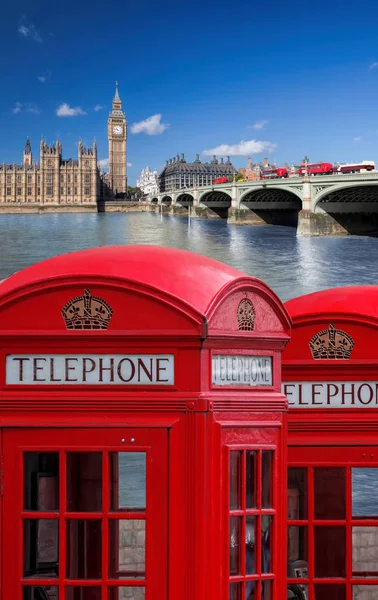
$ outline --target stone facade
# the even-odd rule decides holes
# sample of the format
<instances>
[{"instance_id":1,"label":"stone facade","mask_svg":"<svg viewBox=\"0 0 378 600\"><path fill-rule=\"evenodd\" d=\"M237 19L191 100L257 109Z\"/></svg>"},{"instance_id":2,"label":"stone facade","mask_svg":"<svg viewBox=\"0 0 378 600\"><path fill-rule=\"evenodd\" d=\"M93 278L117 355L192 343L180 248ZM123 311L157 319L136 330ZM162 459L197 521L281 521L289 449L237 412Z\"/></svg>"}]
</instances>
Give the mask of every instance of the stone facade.
<instances>
[{"instance_id":1,"label":"stone facade","mask_svg":"<svg viewBox=\"0 0 378 600\"><path fill-rule=\"evenodd\" d=\"M31 205L35 204L47 206L66 205L85 206L95 205L99 196L99 175L97 165L97 147L95 141L92 148L87 148L79 141L77 160L70 159L66 160L62 158L62 144L58 141L49 147L43 140L40 144L40 163L33 162L30 142L27 140L24 153L23 164L0 164L0 205L10 205L15 207L25 204Z\"/></svg>"},{"instance_id":2,"label":"stone facade","mask_svg":"<svg viewBox=\"0 0 378 600\"><path fill-rule=\"evenodd\" d=\"M143 169L138 180L137 181L136 186L141 189L144 195L155 194L159 193L159 176L156 170L152 171L148 165L145 170Z\"/></svg>"},{"instance_id":3,"label":"stone facade","mask_svg":"<svg viewBox=\"0 0 378 600\"><path fill-rule=\"evenodd\" d=\"M181 159L178 154L175 158L166 161L166 164L159 176L159 188L160 192L170 192L184 188L191 187L200 187L212 184L213 179L223 177L233 176L237 171L230 161L230 157L228 157L225 163L222 157L219 162L215 155L210 163L201 163L198 153L196 159L193 163L188 163L184 158L184 154L181 154Z\"/></svg>"},{"instance_id":4,"label":"stone facade","mask_svg":"<svg viewBox=\"0 0 378 600\"><path fill-rule=\"evenodd\" d=\"M119 94L117 81L116 90L112 105L112 110L109 115L108 126L109 162L108 185L114 196L123 196L127 191L127 170L126 151L127 129L126 117L122 110L122 103Z\"/></svg>"}]
</instances>

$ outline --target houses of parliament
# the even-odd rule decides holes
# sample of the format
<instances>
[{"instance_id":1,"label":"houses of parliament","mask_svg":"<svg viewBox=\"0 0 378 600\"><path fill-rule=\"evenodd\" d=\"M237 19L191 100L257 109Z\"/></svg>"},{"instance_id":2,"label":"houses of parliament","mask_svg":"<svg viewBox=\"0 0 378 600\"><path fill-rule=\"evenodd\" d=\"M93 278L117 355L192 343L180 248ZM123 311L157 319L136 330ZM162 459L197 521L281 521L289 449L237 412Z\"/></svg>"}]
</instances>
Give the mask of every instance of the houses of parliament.
<instances>
[{"instance_id":1,"label":"houses of parliament","mask_svg":"<svg viewBox=\"0 0 378 600\"><path fill-rule=\"evenodd\" d=\"M84 210L97 208L98 202L124 196L127 189L127 172L126 151L127 129L126 117L123 111L117 83L111 111L108 119L109 173L99 174L96 141L91 148L83 146L82 141L78 143L78 159L62 159L62 146L59 140L54 145L47 145L44 140L40 142L40 162L33 162L32 148L29 139L26 141L22 164L0 164L0 210L12 209L34 207L55 210Z\"/></svg>"}]
</instances>

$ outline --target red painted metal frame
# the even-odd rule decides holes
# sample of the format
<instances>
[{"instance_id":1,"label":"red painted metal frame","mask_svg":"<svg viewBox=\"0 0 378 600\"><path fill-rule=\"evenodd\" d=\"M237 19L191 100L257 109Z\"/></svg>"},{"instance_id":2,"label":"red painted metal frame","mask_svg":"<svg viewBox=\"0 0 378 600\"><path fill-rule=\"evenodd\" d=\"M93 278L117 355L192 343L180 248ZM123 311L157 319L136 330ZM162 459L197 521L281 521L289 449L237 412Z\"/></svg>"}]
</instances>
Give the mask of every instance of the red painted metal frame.
<instances>
[{"instance_id":1,"label":"red painted metal frame","mask_svg":"<svg viewBox=\"0 0 378 600\"><path fill-rule=\"evenodd\" d=\"M59 585L59 600L65 600L64 588L68 585L99 586L102 590L102 600L108 600L107 586L146 586L146 600L167 595L167 504L168 476L167 431L156 429L152 432L148 430L117 429L67 430L44 431L38 430L7 430L4 435L4 454L6 463L5 484L7 492L5 496L5 510L7 517L4 524L4 542L7 549L4 567L4 587L14 600L22 600L20 581L25 585ZM147 451L147 511L138 512L110 511L109 452L128 452ZM146 580L127 578L115 580L107 577L109 560L109 522L115 519L146 519ZM102 512L71 512L66 510L66 483L65 454L72 451L87 452L101 451L103 455L102 470ZM102 577L94 580L75 580L66 578L66 521L79 518L102 520ZM23 482L23 452L60 452L59 497L59 511L48 512L28 511L23 510L24 487ZM59 520L59 576L56 580L49 578L23 578L23 548L22 519L42 519ZM20 477L12 476L16 471ZM130 438L136 441L130 444Z\"/></svg>"}]
</instances>

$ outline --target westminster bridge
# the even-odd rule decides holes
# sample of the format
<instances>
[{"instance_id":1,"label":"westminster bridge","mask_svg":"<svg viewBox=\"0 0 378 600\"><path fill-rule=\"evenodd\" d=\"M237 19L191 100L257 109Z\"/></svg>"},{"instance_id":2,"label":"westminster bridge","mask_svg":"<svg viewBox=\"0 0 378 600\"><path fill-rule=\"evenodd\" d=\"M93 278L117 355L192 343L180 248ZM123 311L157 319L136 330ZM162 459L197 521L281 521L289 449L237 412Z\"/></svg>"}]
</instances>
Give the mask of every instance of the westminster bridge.
<instances>
[{"instance_id":1,"label":"westminster bridge","mask_svg":"<svg viewBox=\"0 0 378 600\"><path fill-rule=\"evenodd\" d=\"M150 196L148 202L156 207L151 210L177 215L190 213L193 218L227 218L228 222L234 224L273 224L295 226L299 235L378 234L378 172L293 178L245 182L233 182L197 188L187 188Z\"/></svg>"}]
</instances>

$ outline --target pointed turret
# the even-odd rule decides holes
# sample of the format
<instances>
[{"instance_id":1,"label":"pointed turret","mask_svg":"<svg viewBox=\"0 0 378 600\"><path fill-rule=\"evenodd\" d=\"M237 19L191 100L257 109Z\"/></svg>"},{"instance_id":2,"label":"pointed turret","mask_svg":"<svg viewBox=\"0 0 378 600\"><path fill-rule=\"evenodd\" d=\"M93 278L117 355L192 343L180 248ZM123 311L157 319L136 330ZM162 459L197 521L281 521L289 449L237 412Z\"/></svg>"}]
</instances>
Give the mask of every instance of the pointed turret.
<instances>
[{"instance_id":1,"label":"pointed turret","mask_svg":"<svg viewBox=\"0 0 378 600\"><path fill-rule=\"evenodd\" d=\"M116 81L116 88L115 95L113 100L113 104L114 102L121 103L121 100L119 96L118 85L118 81Z\"/></svg>"},{"instance_id":2,"label":"pointed turret","mask_svg":"<svg viewBox=\"0 0 378 600\"><path fill-rule=\"evenodd\" d=\"M31 166L32 164L32 158L31 145L28 137L25 144L24 155L24 165L27 166Z\"/></svg>"}]
</instances>

